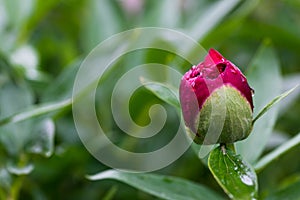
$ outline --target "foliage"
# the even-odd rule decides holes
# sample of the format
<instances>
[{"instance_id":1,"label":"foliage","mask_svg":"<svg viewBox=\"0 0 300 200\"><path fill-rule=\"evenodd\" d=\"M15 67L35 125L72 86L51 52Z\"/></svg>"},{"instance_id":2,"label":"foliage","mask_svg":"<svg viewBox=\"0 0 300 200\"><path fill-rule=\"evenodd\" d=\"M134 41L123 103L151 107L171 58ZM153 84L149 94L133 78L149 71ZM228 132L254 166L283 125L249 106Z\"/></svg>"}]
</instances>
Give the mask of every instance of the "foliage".
<instances>
[{"instance_id":1,"label":"foliage","mask_svg":"<svg viewBox=\"0 0 300 200\"><path fill-rule=\"evenodd\" d=\"M228 194L237 199L247 199L251 193L261 199L299 199L299 174L300 162L296 159L300 152L299 145L299 136L300 88L295 88L293 92L278 104L271 106L288 94L279 95L299 84L300 42L300 4L290 0L267 1L213 0L164 0L160 1L142 0L138 1L120 0L61 0L0 0L0 199L156 199L226 199ZM78 137L72 115L72 90L77 71L85 58L96 45L116 33L137 27L146 26L171 28L186 34L198 42L206 49L215 48L245 71L250 84L254 89L255 116L259 117L249 138L236 144L236 154L233 146L224 153L219 147L213 150L208 160L199 155L199 146L187 151L180 159L163 169L150 173L135 174L110 169L90 155ZM166 144L173 136L180 121L180 106L178 100L178 86L152 82L146 79L140 79L144 86L135 92L129 101L129 110L132 118L140 127L150 124L149 109L154 104L164 105L168 117L165 125L155 139L140 142L133 138L125 136L114 121L110 108L111 94L118 79L134 66L146 63L158 63L168 65L182 73L188 70L193 64L169 52L153 49L131 51L111 64L114 70L106 72L97 91L96 98L96 108L99 120L105 130L112 133L109 137L119 146L125 149L140 152L152 151ZM203 55L193 55L193 49L163 37L150 42L172 47L179 52L182 48L200 61ZM249 173L254 176L255 187L247 188L241 178L240 173ZM219 160L218 156L226 156L220 165L228 165L229 171L225 172L214 167ZM242 194L229 190L234 183L241 190ZM162 72L156 76L164 80L167 75ZM224 181L224 177L230 177L232 181ZM239 173L235 176L228 176L229 173ZM237 172L234 163L240 167Z\"/></svg>"}]
</instances>

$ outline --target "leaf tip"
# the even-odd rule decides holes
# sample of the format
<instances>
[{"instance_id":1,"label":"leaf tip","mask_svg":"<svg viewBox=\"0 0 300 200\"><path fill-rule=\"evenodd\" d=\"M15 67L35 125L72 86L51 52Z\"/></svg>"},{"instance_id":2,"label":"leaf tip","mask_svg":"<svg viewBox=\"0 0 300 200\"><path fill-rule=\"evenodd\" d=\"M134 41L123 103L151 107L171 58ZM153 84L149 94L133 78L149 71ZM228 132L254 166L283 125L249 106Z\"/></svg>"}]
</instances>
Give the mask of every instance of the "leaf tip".
<instances>
[{"instance_id":1,"label":"leaf tip","mask_svg":"<svg viewBox=\"0 0 300 200\"><path fill-rule=\"evenodd\" d=\"M93 175L87 175L89 174L85 175L85 178L89 180L94 180L93 177Z\"/></svg>"}]
</instances>

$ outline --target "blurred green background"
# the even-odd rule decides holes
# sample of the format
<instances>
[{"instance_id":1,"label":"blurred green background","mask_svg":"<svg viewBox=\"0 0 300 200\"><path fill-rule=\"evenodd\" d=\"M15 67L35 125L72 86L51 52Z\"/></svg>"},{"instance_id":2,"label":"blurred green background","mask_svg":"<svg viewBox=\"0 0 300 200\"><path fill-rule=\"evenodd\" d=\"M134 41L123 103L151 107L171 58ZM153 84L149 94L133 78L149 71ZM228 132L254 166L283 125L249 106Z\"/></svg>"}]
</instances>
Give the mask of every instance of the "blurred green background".
<instances>
[{"instance_id":1,"label":"blurred green background","mask_svg":"<svg viewBox=\"0 0 300 200\"><path fill-rule=\"evenodd\" d=\"M0 0L0 120L38 105L67 99L71 97L74 78L82 61L96 45L114 34L137 27L161 27L174 29L183 32L197 41L206 49L215 48L245 72L260 45L266 39L271 40L281 65L283 92L300 83L300 0L254 0L250 1L228 0L48 0ZM84 175L100 172L108 168L92 157L79 140L72 117L71 105L67 104L60 109L25 121L2 125L0 131L0 198L9 199L99 199L158 199L153 196L116 181L109 180L93 182L86 179ZM179 120L175 110L145 89L141 89L132 97L130 111L133 118L139 125L146 125L149 121L148 111L150 106L155 103L163 104L169 113L167 123L161 134L155 141L138 144L135 140L126 138L113 122L109 109L110 93L119 75L115 72L108 72L107 78L103 81L105 86L98 90L99 112L105 112L108 117L100 120L107 130L113 130L116 135L113 136L114 142L127 149L138 151L147 151L160 147L172 138L172 132ZM300 175L299 145L270 165L258 175L261 196L265 196L282 187L291 180L299 180ZM298 89L280 104L279 115L272 136L267 144L266 153L300 132L300 90ZM193 151L189 150L178 160L157 173L172 175L188 179L208 186L222 194L223 192L208 170ZM153 62L168 64L174 55L156 50L134 51L116 62L115 66L123 66L118 73L127 70L131 67L143 63ZM192 65L177 58L178 62L172 63L176 69L184 74ZM256 149L249 149L250 153Z\"/></svg>"}]
</instances>

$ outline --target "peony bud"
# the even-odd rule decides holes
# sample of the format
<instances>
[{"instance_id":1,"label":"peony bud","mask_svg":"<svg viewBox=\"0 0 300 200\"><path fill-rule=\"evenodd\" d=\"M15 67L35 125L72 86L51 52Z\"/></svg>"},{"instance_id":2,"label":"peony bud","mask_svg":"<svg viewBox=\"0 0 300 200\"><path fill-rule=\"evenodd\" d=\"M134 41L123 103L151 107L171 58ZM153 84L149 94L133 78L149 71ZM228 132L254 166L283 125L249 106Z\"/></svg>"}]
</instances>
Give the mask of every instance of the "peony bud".
<instances>
[{"instance_id":1,"label":"peony bud","mask_svg":"<svg viewBox=\"0 0 300 200\"><path fill-rule=\"evenodd\" d=\"M253 106L252 95L253 91L250 87L245 77L239 69L232 63L224 58L220 53L213 49L211 49L203 62L191 68L182 78L180 86L180 101L182 108L183 115L188 132L192 137L196 143L203 144L232 143L246 138L250 133L252 129L252 122Z\"/></svg>"}]
</instances>

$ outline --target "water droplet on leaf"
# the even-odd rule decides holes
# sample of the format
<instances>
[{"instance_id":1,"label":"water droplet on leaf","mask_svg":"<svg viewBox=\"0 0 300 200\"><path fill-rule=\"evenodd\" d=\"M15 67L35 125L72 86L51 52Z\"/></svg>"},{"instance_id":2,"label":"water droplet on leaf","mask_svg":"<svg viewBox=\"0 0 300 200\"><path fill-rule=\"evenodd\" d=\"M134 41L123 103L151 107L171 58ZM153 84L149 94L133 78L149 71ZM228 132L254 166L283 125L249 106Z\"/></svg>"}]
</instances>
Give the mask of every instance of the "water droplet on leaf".
<instances>
[{"instance_id":1,"label":"water droplet on leaf","mask_svg":"<svg viewBox=\"0 0 300 200\"><path fill-rule=\"evenodd\" d=\"M240 177L243 183L250 186L254 184L253 179L252 181L251 177L248 177L250 176L243 174L245 175L241 175Z\"/></svg>"},{"instance_id":2,"label":"water droplet on leaf","mask_svg":"<svg viewBox=\"0 0 300 200\"><path fill-rule=\"evenodd\" d=\"M30 173L31 173L34 168L34 165L30 163L26 165L22 166L19 166L14 163L11 162L7 164L7 170L11 173L17 175L26 175Z\"/></svg>"}]
</instances>

